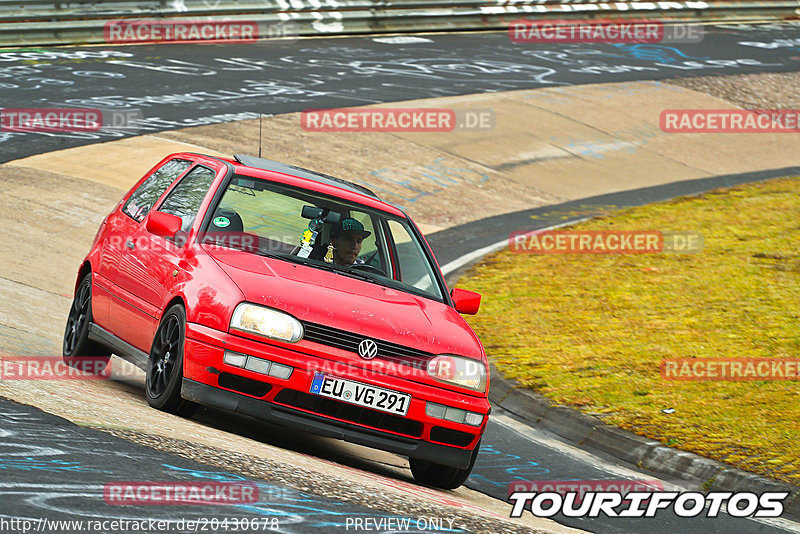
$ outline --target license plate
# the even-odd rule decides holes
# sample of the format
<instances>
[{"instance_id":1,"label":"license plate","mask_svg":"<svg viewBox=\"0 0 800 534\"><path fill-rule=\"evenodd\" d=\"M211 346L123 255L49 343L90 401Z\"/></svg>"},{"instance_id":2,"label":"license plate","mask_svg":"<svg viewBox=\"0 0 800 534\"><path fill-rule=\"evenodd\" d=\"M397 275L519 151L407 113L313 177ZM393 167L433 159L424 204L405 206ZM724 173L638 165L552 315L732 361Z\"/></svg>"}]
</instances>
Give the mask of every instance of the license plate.
<instances>
[{"instance_id":1,"label":"license plate","mask_svg":"<svg viewBox=\"0 0 800 534\"><path fill-rule=\"evenodd\" d=\"M410 402L411 396L407 394L344 379L328 376L322 373L316 372L311 385L310 393L336 399L349 403L403 416L407 413Z\"/></svg>"}]
</instances>

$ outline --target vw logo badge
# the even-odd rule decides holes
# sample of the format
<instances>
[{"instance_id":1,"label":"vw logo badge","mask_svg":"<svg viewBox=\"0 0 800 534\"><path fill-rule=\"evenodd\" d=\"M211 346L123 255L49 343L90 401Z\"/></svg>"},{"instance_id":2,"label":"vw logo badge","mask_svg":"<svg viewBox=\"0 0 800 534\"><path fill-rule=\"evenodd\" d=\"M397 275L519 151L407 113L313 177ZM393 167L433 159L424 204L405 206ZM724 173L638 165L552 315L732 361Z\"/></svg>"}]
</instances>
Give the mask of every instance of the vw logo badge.
<instances>
[{"instance_id":1,"label":"vw logo badge","mask_svg":"<svg viewBox=\"0 0 800 534\"><path fill-rule=\"evenodd\" d=\"M364 339L359 343L358 348L358 352L361 357L368 360L374 358L377 354L377 345L374 340L368 339Z\"/></svg>"}]
</instances>

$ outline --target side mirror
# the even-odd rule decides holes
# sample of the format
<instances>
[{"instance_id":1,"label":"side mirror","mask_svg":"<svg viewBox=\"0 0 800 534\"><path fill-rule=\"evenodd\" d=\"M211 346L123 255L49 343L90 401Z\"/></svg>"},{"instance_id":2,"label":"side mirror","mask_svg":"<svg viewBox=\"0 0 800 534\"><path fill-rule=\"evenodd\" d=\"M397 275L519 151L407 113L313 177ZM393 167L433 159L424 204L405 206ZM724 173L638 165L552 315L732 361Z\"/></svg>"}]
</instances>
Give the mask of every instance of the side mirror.
<instances>
[{"instance_id":1,"label":"side mirror","mask_svg":"<svg viewBox=\"0 0 800 534\"><path fill-rule=\"evenodd\" d=\"M175 215L158 211L151 210L147 218L146 227L147 231L155 235L167 238L172 238L181 230L182 224L182 219Z\"/></svg>"},{"instance_id":2,"label":"side mirror","mask_svg":"<svg viewBox=\"0 0 800 534\"><path fill-rule=\"evenodd\" d=\"M480 306L481 296L479 293L474 292L458 288L451 289L451 295L456 311L462 314L475 315L478 311Z\"/></svg>"}]
</instances>

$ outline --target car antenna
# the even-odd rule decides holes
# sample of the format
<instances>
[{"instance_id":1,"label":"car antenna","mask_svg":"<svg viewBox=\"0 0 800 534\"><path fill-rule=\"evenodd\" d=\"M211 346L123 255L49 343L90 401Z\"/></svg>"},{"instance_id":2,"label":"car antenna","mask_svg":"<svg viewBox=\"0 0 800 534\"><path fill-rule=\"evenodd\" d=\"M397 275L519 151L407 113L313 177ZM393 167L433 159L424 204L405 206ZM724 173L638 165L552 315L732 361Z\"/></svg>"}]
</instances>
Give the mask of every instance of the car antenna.
<instances>
[{"instance_id":1,"label":"car antenna","mask_svg":"<svg viewBox=\"0 0 800 534\"><path fill-rule=\"evenodd\" d=\"M263 114L259 112L259 144L258 157L261 158L262 154L262 130Z\"/></svg>"}]
</instances>

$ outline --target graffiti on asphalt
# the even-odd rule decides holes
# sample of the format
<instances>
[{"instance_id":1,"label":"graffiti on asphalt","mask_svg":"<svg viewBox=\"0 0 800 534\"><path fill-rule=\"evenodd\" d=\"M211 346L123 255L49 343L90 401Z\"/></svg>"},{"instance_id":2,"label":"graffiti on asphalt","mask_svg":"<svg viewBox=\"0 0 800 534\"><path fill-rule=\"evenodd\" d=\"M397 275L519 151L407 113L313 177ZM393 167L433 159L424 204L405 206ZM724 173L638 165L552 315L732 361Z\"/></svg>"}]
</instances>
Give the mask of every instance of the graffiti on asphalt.
<instances>
[{"instance_id":1,"label":"graffiti on asphalt","mask_svg":"<svg viewBox=\"0 0 800 534\"><path fill-rule=\"evenodd\" d=\"M275 521L281 532L294 532L301 526L303 532L333 527L345 528L347 518L395 518L399 517L340 500L331 499L286 486L259 481L231 472L180 465L175 462L161 462L155 470L162 481L186 481L195 480L224 482L253 481L259 487L258 502L250 504L206 504L201 507L188 505L155 506L133 505L122 507L104 504L104 486L107 482L140 480L143 476L142 465L150 465L160 453L143 448L141 452L115 446L116 438L100 433L94 436L79 428L52 416L41 416L29 409L4 406L0 409L0 469L22 471L18 474L7 470L0 484L0 500L3 504L0 517L36 520L40 517L101 520L146 521L150 519L167 522L175 531L181 520L216 517L232 520L248 518L268 518ZM33 471L58 471L58 481L42 481L42 475L33 475ZM445 522L438 532L465 532L454 524L450 529ZM412 528L403 532L423 532L427 530Z\"/></svg>"},{"instance_id":2,"label":"graffiti on asphalt","mask_svg":"<svg viewBox=\"0 0 800 534\"><path fill-rule=\"evenodd\" d=\"M494 487L506 488L511 481L520 480L528 481L549 473L550 469L541 465L537 462L529 459L524 459L518 455L501 451L492 444L482 444L475 469L469 478L477 482L488 484Z\"/></svg>"},{"instance_id":3,"label":"graffiti on asphalt","mask_svg":"<svg viewBox=\"0 0 800 534\"><path fill-rule=\"evenodd\" d=\"M776 39L768 42L758 41L739 41L738 44L742 46L765 49L771 49L788 48L794 50L800 50L800 38L786 38L784 39Z\"/></svg>"},{"instance_id":4,"label":"graffiti on asphalt","mask_svg":"<svg viewBox=\"0 0 800 534\"><path fill-rule=\"evenodd\" d=\"M531 88L558 88L586 82L624 80L714 72L751 72L778 68L792 60L775 53L797 45L798 38L758 40L758 36L785 34L741 30L740 37L728 38L735 48L723 48L712 55L708 46L640 44L560 44L528 46L511 43L502 33L470 36L476 42L454 43L447 37L431 37L428 42L387 45L356 39L335 42L329 47L292 43L261 43L236 46L225 56L215 54L216 48L208 47L209 53L167 57L171 46L64 50L28 50L0 52L0 86L6 106L20 108L55 107L83 107L137 110L143 114L124 126L106 125L98 132L0 132L0 143L26 153L36 149L25 140L37 135L45 146L55 147L225 121L239 120L318 107L340 107L410 99ZM752 54L735 54L737 41L743 39ZM786 32L797 31L796 26L786 25ZM13 159L9 149L3 159ZM726 27L714 31L731 33Z\"/></svg>"},{"instance_id":5,"label":"graffiti on asphalt","mask_svg":"<svg viewBox=\"0 0 800 534\"><path fill-rule=\"evenodd\" d=\"M108 472L101 469L87 467L80 461L72 460L74 454L79 458L89 455L113 455L115 451L99 448L97 442L69 431L67 427L52 427L45 429L30 428L29 424L39 419L23 412L5 410L0 413L0 469L5 470L16 469L29 471L33 470L61 472L65 471L80 472ZM42 445L36 443L38 438L53 439L55 444Z\"/></svg>"}]
</instances>

